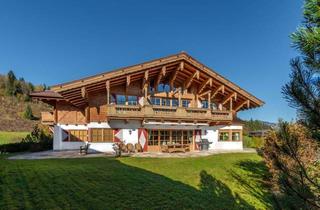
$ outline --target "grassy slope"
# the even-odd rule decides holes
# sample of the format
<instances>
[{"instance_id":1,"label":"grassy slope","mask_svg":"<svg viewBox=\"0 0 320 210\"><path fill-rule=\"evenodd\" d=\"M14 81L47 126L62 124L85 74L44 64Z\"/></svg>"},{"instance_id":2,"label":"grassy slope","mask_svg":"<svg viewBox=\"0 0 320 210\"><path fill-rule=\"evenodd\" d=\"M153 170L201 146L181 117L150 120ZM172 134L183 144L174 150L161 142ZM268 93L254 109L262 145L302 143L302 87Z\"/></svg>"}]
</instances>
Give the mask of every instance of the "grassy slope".
<instances>
[{"instance_id":1,"label":"grassy slope","mask_svg":"<svg viewBox=\"0 0 320 210\"><path fill-rule=\"evenodd\" d=\"M35 117L40 118L40 112L50 110L48 106L41 102L37 103L24 102L23 100L19 100L19 99L15 97L5 96L0 90L0 131L31 131L35 124L39 123L39 120L27 120L22 117L24 111L27 104L30 104L32 110Z\"/></svg>"},{"instance_id":2,"label":"grassy slope","mask_svg":"<svg viewBox=\"0 0 320 210\"><path fill-rule=\"evenodd\" d=\"M159 159L121 158L117 159L109 158L61 159L49 160L19 160L13 161L0 159L0 209L124 209L251 209L261 209L272 208L269 193L263 185L263 181L266 171L260 157L255 154L223 154L208 157L177 159Z\"/></svg>"},{"instance_id":3,"label":"grassy slope","mask_svg":"<svg viewBox=\"0 0 320 210\"><path fill-rule=\"evenodd\" d=\"M22 138L26 137L27 134L29 134L29 132L12 132L0 131L0 146L1 144L5 144L19 142L23 139Z\"/></svg>"}]
</instances>

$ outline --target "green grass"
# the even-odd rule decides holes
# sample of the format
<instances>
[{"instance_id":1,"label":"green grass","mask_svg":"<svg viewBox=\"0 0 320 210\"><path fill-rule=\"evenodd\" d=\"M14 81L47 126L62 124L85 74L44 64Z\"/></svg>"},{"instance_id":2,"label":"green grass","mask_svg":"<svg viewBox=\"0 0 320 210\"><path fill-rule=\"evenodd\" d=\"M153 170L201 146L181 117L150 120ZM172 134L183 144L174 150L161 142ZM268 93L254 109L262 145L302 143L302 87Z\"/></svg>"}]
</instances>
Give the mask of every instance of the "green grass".
<instances>
[{"instance_id":1,"label":"green grass","mask_svg":"<svg viewBox=\"0 0 320 210\"><path fill-rule=\"evenodd\" d=\"M91 158L69 159L33 160L8 160L0 157L0 209L268 209L273 208L270 193L264 185L264 180L266 176L266 169L260 157L255 154L222 154L212 156L196 158L170 159L140 158Z\"/></svg>"},{"instance_id":2,"label":"green grass","mask_svg":"<svg viewBox=\"0 0 320 210\"><path fill-rule=\"evenodd\" d=\"M12 132L0 131L0 146L1 144L5 144L19 142L23 139L22 138L26 137L27 134L29 134L29 132Z\"/></svg>"}]
</instances>

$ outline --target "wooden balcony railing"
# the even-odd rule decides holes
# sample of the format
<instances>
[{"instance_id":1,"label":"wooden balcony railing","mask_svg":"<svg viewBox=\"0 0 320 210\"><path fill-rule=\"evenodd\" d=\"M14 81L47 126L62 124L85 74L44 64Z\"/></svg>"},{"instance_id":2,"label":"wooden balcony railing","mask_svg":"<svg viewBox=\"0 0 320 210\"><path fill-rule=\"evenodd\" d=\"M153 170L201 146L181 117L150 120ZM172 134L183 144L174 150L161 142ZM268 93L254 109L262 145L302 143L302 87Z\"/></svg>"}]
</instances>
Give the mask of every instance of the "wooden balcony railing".
<instances>
[{"instance_id":1,"label":"wooden balcony railing","mask_svg":"<svg viewBox=\"0 0 320 210\"><path fill-rule=\"evenodd\" d=\"M161 106L156 106L148 105L143 107L139 106L121 105L108 105L107 110L107 117L115 119L143 119L141 118L154 119L188 120L207 121L232 121L232 112L228 111L223 111L198 108L171 107Z\"/></svg>"},{"instance_id":2,"label":"wooden balcony railing","mask_svg":"<svg viewBox=\"0 0 320 210\"><path fill-rule=\"evenodd\" d=\"M44 124L49 125L53 125L54 123L54 117L53 112L41 112L41 123Z\"/></svg>"}]
</instances>

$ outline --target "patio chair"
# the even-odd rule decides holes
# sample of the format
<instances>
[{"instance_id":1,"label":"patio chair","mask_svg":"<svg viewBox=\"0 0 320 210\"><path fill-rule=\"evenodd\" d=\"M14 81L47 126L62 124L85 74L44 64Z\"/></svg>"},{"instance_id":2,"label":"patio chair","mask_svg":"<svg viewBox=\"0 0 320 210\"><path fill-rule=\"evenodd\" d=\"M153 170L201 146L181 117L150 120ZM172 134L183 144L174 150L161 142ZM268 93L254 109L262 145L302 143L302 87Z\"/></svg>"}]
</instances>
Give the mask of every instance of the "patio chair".
<instances>
[{"instance_id":1,"label":"patio chair","mask_svg":"<svg viewBox=\"0 0 320 210\"><path fill-rule=\"evenodd\" d=\"M161 145L161 151L166 153L169 152L168 149L168 145Z\"/></svg>"},{"instance_id":2,"label":"patio chair","mask_svg":"<svg viewBox=\"0 0 320 210\"><path fill-rule=\"evenodd\" d=\"M89 144L90 146L90 144L86 142L85 145L80 146L80 154L84 154L82 153L87 154L88 154Z\"/></svg>"},{"instance_id":3,"label":"patio chair","mask_svg":"<svg viewBox=\"0 0 320 210\"><path fill-rule=\"evenodd\" d=\"M135 152L143 152L143 149L140 143L136 143L135 146Z\"/></svg>"},{"instance_id":4,"label":"patio chair","mask_svg":"<svg viewBox=\"0 0 320 210\"><path fill-rule=\"evenodd\" d=\"M135 151L134 147L132 143L129 143L125 146L127 147L127 151L130 153Z\"/></svg>"},{"instance_id":5,"label":"patio chair","mask_svg":"<svg viewBox=\"0 0 320 210\"><path fill-rule=\"evenodd\" d=\"M127 152L127 148L125 144L122 142L120 142L119 145L120 150L123 152Z\"/></svg>"}]
</instances>

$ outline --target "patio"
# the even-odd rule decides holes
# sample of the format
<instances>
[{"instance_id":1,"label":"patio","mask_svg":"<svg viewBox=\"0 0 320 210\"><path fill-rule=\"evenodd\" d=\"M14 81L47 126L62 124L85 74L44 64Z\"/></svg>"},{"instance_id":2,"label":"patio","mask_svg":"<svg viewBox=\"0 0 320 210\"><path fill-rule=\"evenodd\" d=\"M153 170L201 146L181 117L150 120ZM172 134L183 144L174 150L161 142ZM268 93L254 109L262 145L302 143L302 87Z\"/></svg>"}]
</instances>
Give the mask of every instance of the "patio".
<instances>
[{"instance_id":1,"label":"patio","mask_svg":"<svg viewBox=\"0 0 320 210\"><path fill-rule=\"evenodd\" d=\"M8 157L8 159L15 160L28 159L32 160L39 159L49 159L72 158L79 158L102 157L114 157L114 153L90 153L86 155L81 155L78 150L58 151L49 150L51 151L46 151L30 153L26 153L12 156ZM195 151L183 153L168 153L154 152L132 153L123 153L122 156L133 157L138 157L161 158L177 158L198 157L209 156L211 155L225 153L256 153L256 150L251 148L246 148L242 150L222 150L218 151L213 150L203 151Z\"/></svg>"}]
</instances>

